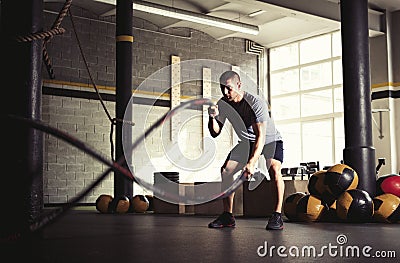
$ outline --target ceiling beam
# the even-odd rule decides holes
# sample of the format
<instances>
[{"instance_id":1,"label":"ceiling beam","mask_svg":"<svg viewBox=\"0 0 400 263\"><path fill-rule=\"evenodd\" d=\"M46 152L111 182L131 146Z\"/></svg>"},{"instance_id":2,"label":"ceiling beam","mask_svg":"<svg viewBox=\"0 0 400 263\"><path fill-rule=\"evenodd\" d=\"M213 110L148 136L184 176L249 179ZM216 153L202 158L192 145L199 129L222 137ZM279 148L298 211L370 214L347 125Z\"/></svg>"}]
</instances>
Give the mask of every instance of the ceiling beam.
<instances>
[{"instance_id":1,"label":"ceiling beam","mask_svg":"<svg viewBox=\"0 0 400 263\"><path fill-rule=\"evenodd\" d=\"M256 35L260 32L258 26L221 18L185 10L157 4L149 2L144 1L140 1L134 0L132 7L135 10L148 13L162 16L191 22L208 26L216 27L229 30L248 34L252 35ZM116 4L116 0L94 0L97 2L105 3L109 4L114 5Z\"/></svg>"},{"instance_id":2,"label":"ceiling beam","mask_svg":"<svg viewBox=\"0 0 400 263\"><path fill-rule=\"evenodd\" d=\"M295 0L297 1L289 0L256 0L256 2L268 4L304 13L323 18L339 22L341 21L340 12L340 5L334 1L322 0ZM369 9L368 14L369 27L370 31L376 34L380 34L385 33L386 29L384 19L381 18L385 16L385 13L373 9ZM254 0L246 0L250 2L254 2Z\"/></svg>"}]
</instances>

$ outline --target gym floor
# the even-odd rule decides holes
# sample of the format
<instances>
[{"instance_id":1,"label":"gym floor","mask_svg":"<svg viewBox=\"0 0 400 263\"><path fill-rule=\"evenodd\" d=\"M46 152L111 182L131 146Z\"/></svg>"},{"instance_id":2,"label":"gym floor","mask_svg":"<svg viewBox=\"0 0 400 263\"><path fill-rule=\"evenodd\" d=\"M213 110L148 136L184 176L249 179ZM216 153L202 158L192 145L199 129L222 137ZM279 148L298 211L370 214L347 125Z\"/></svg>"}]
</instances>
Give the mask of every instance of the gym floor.
<instances>
[{"instance_id":1,"label":"gym floor","mask_svg":"<svg viewBox=\"0 0 400 263\"><path fill-rule=\"evenodd\" d=\"M97 262L201 262L310 262L322 259L326 262L398 262L400 253L398 224L365 223L361 224L343 223L309 223L285 222L284 231L265 231L267 218L254 218L236 217L237 228L210 229L206 226L215 217L209 216L176 215L147 213L143 214L100 214L93 207L73 209L44 229L42 233L22 249L7 251L13 255L9 262Z\"/></svg>"}]
</instances>

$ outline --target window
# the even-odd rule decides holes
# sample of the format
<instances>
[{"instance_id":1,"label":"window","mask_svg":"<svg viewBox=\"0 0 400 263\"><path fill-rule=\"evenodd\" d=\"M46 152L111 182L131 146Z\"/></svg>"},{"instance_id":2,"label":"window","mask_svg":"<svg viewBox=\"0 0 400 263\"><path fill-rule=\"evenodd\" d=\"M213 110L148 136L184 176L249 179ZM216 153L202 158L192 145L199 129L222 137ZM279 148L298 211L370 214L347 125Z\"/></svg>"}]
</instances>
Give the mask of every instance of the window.
<instances>
[{"instance_id":1,"label":"window","mask_svg":"<svg viewBox=\"0 0 400 263\"><path fill-rule=\"evenodd\" d=\"M320 161L320 168L338 163L343 159L344 137L343 108L342 81L341 46L340 31L307 39L269 50L270 62L270 83L271 111L276 125L285 140L285 158L284 167L298 166L301 162Z\"/></svg>"},{"instance_id":2,"label":"window","mask_svg":"<svg viewBox=\"0 0 400 263\"><path fill-rule=\"evenodd\" d=\"M318 160L321 163L327 164L332 162L334 155L332 143L333 138L332 123L332 119L321 119L323 120L312 121L308 121L302 122L302 126L303 150L303 158L306 160L314 161Z\"/></svg>"},{"instance_id":3,"label":"window","mask_svg":"<svg viewBox=\"0 0 400 263\"><path fill-rule=\"evenodd\" d=\"M330 58L331 56L331 36L329 35L325 35L317 37L316 37L301 41L299 44L300 63L303 64Z\"/></svg>"}]
</instances>

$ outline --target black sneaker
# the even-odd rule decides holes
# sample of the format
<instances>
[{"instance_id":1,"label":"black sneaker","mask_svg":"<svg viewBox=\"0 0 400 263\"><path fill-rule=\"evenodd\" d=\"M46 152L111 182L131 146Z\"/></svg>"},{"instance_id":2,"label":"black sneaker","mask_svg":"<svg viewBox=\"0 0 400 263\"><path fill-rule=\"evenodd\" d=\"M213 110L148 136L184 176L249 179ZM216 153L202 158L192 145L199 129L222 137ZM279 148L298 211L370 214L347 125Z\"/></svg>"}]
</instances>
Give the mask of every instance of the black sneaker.
<instances>
[{"instance_id":1,"label":"black sneaker","mask_svg":"<svg viewBox=\"0 0 400 263\"><path fill-rule=\"evenodd\" d=\"M282 218L281 213L274 212L270 218L266 227L267 230L282 230L283 228L283 222Z\"/></svg>"},{"instance_id":2,"label":"black sneaker","mask_svg":"<svg viewBox=\"0 0 400 263\"><path fill-rule=\"evenodd\" d=\"M235 219L233 215L231 213L227 212L223 212L218 218L211 222L208 226L210 228L216 228L231 227L235 227Z\"/></svg>"}]
</instances>

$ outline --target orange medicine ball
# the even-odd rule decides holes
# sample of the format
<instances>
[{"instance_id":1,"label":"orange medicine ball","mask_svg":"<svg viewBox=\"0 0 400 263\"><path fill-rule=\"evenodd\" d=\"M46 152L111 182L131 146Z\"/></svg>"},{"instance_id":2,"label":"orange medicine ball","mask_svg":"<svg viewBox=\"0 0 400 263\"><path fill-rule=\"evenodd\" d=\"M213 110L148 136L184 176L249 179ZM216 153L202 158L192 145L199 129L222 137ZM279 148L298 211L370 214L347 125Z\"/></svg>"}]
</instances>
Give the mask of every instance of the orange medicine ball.
<instances>
[{"instance_id":1,"label":"orange medicine ball","mask_svg":"<svg viewBox=\"0 0 400 263\"><path fill-rule=\"evenodd\" d=\"M338 197L347 190L356 189L358 185L358 175L354 169L347 165L343 164L336 164L327 170L324 180L325 185L327 185L329 191L334 197Z\"/></svg>"},{"instance_id":2,"label":"orange medicine ball","mask_svg":"<svg viewBox=\"0 0 400 263\"><path fill-rule=\"evenodd\" d=\"M96 199L96 208L99 212L104 213L109 213L110 211L110 204L113 200L113 198L111 195L103 194Z\"/></svg>"},{"instance_id":3,"label":"orange medicine ball","mask_svg":"<svg viewBox=\"0 0 400 263\"><path fill-rule=\"evenodd\" d=\"M149 207L149 202L146 196L142 195L137 195L133 197L131 203L132 203L133 211L140 213L142 213L146 212Z\"/></svg>"},{"instance_id":4,"label":"orange medicine ball","mask_svg":"<svg viewBox=\"0 0 400 263\"><path fill-rule=\"evenodd\" d=\"M303 197L297 202L296 214L297 212L297 218L301 221L310 222L319 221L322 217L325 209L324 205L320 199L311 195L307 195Z\"/></svg>"},{"instance_id":5,"label":"orange medicine ball","mask_svg":"<svg viewBox=\"0 0 400 263\"><path fill-rule=\"evenodd\" d=\"M374 205L374 213L373 217L374 221L378 222L387 223L400 223L400 197L398 197L394 195L389 193L387 193L377 196L373 199Z\"/></svg>"},{"instance_id":6,"label":"orange medicine ball","mask_svg":"<svg viewBox=\"0 0 400 263\"><path fill-rule=\"evenodd\" d=\"M298 201L303 197L307 195L306 194L302 192L295 192L297 193L290 194L285 200L283 208L284 208L284 213L285 215L289 220L294 221L298 220L297 217L297 211L296 213L297 205Z\"/></svg>"}]
</instances>

